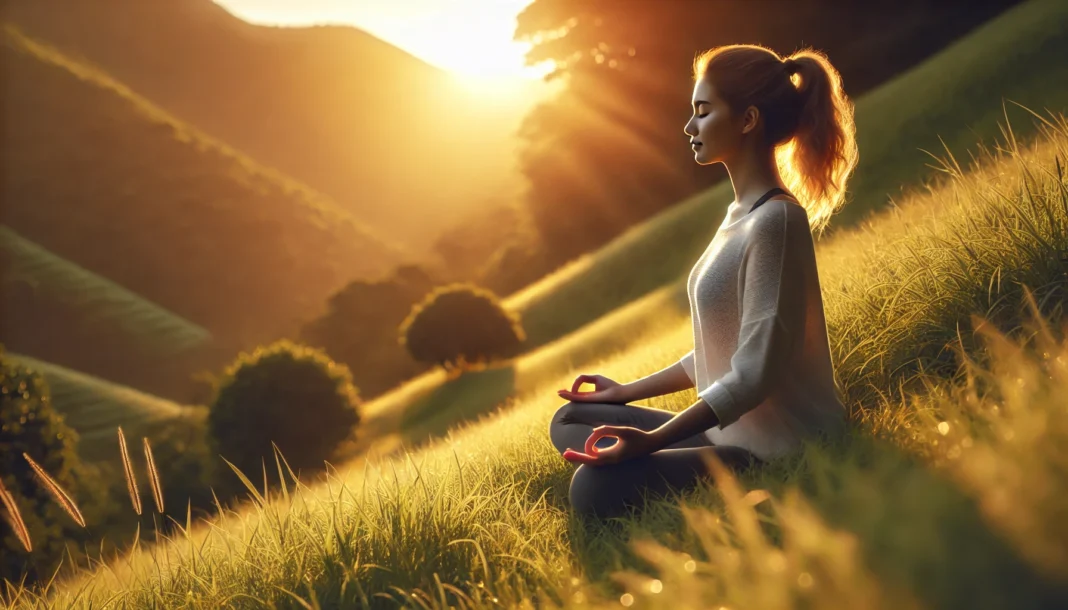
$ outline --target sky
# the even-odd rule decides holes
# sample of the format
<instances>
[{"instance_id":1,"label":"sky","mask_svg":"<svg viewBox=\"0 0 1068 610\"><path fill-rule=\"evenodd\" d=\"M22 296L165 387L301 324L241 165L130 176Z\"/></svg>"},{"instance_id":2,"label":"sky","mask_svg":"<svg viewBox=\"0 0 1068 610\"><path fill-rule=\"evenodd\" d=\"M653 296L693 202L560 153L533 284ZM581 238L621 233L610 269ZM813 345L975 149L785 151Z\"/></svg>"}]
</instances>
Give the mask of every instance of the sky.
<instances>
[{"instance_id":1,"label":"sky","mask_svg":"<svg viewBox=\"0 0 1068 610\"><path fill-rule=\"evenodd\" d=\"M546 72L546 67L524 67L524 54L529 45L512 41L516 15L533 0L213 0L232 14L251 23L270 25L346 24L355 26L406 51L430 64L443 68L462 78L487 85L535 81Z\"/></svg>"}]
</instances>

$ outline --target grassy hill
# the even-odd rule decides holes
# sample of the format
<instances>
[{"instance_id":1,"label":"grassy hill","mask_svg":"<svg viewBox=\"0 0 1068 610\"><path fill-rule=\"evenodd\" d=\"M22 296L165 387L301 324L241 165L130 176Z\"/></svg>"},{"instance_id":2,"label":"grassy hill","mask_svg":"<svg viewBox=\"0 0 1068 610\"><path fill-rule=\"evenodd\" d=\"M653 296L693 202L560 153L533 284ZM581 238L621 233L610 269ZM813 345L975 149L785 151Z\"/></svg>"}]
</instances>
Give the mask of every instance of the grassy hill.
<instances>
[{"instance_id":1,"label":"grassy hill","mask_svg":"<svg viewBox=\"0 0 1068 610\"><path fill-rule=\"evenodd\" d=\"M375 235L331 199L182 123L108 76L26 36L9 24L3 30L2 62L8 87L5 99L9 120L3 141L5 224L49 251L105 277L203 327L226 344L249 344L286 332L318 312L327 296L354 277L377 277L407 255L390 237Z\"/></svg>"},{"instance_id":2,"label":"grassy hill","mask_svg":"<svg viewBox=\"0 0 1068 610\"><path fill-rule=\"evenodd\" d=\"M52 253L4 226L0 226L0 256L5 264L1 294L0 336L8 350L30 354L42 359L156 393L172 395L187 384L192 363L213 339L206 329L184 319L113 282Z\"/></svg>"},{"instance_id":3,"label":"grassy hill","mask_svg":"<svg viewBox=\"0 0 1068 610\"><path fill-rule=\"evenodd\" d=\"M140 0L97 0L91 3L71 3L60 0L11 0L5 8L6 16L29 34L103 70L180 119L328 195L370 227L419 253L427 250L444 225L479 208L510 200L519 186L513 153L514 135L531 96L551 87L537 82L490 95L467 89L455 76L357 28L336 26L286 28L257 26L242 21L210 0L147 2Z\"/></svg>"},{"instance_id":4,"label":"grassy hill","mask_svg":"<svg viewBox=\"0 0 1068 610\"><path fill-rule=\"evenodd\" d=\"M1068 3L1051 0L1034 0L1007 10L922 63L855 100L859 164L848 187L848 203L832 221L825 235L858 225L869 213L883 209L906 187L913 187L938 174L929 166L934 160L920 148L941 155L943 141L960 159L968 159L967 151L1000 135L997 121L1004 118L1002 97L1035 109L1068 110L1068 25ZM734 195L729 181L685 200L627 232L596 252L583 256L506 299L507 307L521 314L530 345L540 345L564 335L638 297L684 276L711 239ZM1019 137L1036 131L1028 113L1006 102Z\"/></svg>"},{"instance_id":5,"label":"grassy hill","mask_svg":"<svg viewBox=\"0 0 1068 610\"><path fill-rule=\"evenodd\" d=\"M593 607L706 608L710 602L735 607L900 608L904 607L1031 608L1062 607L1068 600L1068 530L1062 524L1068 421L1061 397L1068 391L1068 354L1063 313L1065 261L1059 256L1068 246L1068 176L1059 170L1068 156L1068 117L1039 142L929 190L910 192L898 209L819 243L817 251L836 372L853 426L841 443L810 445L800 454L736 476L723 472L680 497L654 498L644 512L605 523L577 518L570 509L566 490L574 470L550 445L545 428L560 402L551 389L569 383L576 371L548 374L530 395L486 421L452 428L444 439L418 452L335 471L326 482L307 482L222 516L158 547L132 549L121 561L53 585L48 602L87 608L119 595L132 603L172 598L185 607L210 608L238 598L260 603L386 607L412 599L426 607ZM591 369L618 380L634 379L672 363L693 344L689 321L591 364ZM697 396L693 389L641 402L675 412L689 406ZM987 317L999 328L1028 331L1026 346L979 325L971 313ZM962 380L941 352L956 345L971 358ZM1050 325L1030 327L1017 309L1023 301L1035 304Z\"/></svg>"},{"instance_id":6,"label":"grassy hill","mask_svg":"<svg viewBox=\"0 0 1068 610\"><path fill-rule=\"evenodd\" d=\"M20 354L8 352L4 355L14 363L33 369L43 376L50 389L53 405L64 417L65 423L73 428L80 437L78 451L84 460L114 460L118 453L117 428L122 425L125 433L133 437L151 426L182 414L185 408L177 403L65 367Z\"/></svg>"}]
</instances>

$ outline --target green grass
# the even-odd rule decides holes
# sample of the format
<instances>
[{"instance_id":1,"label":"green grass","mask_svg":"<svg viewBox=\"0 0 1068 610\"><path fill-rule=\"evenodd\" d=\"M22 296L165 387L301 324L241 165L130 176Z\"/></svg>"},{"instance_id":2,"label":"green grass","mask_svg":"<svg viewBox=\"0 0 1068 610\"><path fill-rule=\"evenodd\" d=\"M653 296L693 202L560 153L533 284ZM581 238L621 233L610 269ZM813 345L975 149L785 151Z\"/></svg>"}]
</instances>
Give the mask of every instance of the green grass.
<instances>
[{"instance_id":1,"label":"green grass","mask_svg":"<svg viewBox=\"0 0 1068 610\"><path fill-rule=\"evenodd\" d=\"M57 301L67 309L81 313L87 322L112 326L119 333L133 338L161 355L175 354L199 347L211 340L211 334L205 329L128 290L113 282L50 252L46 249L22 237L8 227L0 225L0 244L10 264L4 280L5 285L9 291L17 280L33 286L37 297Z\"/></svg>"},{"instance_id":2,"label":"green grass","mask_svg":"<svg viewBox=\"0 0 1068 610\"><path fill-rule=\"evenodd\" d=\"M20 354L6 353L5 357L17 364L33 369L42 375L49 387L54 407L64 418L65 423L74 429L79 435L78 453L84 460L113 460L118 456L117 429L121 424L127 434L135 434L151 424L156 424L181 415L186 410L179 404L86 374Z\"/></svg>"},{"instance_id":3,"label":"green grass","mask_svg":"<svg viewBox=\"0 0 1068 610\"><path fill-rule=\"evenodd\" d=\"M920 148L941 156L943 140L956 157L967 159L966 151L999 135L997 121L1003 118L1002 97L1042 112L1043 107L1057 112L1068 109L1068 15L1068 4L1057 0L1034 0L1010 9L903 74L855 100L859 162L848 188L850 202L833 218L825 236L860 223L869 213L883 209L901 188L917 185L935 173L926 166L934 160ZM506 306L521 314L530 345L538 346L562 336L639 297L686 274L712 236L734 194L729 181L680 202L625 233L594 253L587 254L506 299ZM1034 127L1016 120L1019 134L1034 133ZM1028 114L1008 103L1014 114L1029 120Z\"/></svg>"},{"instance_id":4,"label":"green grass","mask_svg":"<svg viewBox=\"0 0 1068 610\"><path fill-rule=\"evenodd\" d=\"M655 499L640 513L604 523L577 518L568 507L567 488L573 469L550 445L545 428L560 403L552 389L570 381L575 371L549 373L521 400L481 422L451 428L445 437L421 450L389 459L342 465L324 482L308 481L256 497L249 505L174 535L159 547L142 544L106 568L84 571L53 585L47 600L22 589L24 607L98 607L111 598L136 606L199 608L231 607L536 607L744 608L1063 607L1068 600L1068 529L1062 518L1068 508L1068 348L1063 313L1068 242L1068 120L1063 116L1042 142L963 173L953 169L944 185L904 197L896 208L860 228L821 242L817 254L836 375L851 413L851 432L840 442L806 446L802 453L737 476L723 473L678 497ZM693 344L688 320L588 366L621 382L643 376L672 363ZM697 396L692 390L645 400L648 405L678 412ZM960 372L951 347L970 355ZM1045 316L1062 324L1056 331L1038 324Z\"/></svg>"}]
</instances>

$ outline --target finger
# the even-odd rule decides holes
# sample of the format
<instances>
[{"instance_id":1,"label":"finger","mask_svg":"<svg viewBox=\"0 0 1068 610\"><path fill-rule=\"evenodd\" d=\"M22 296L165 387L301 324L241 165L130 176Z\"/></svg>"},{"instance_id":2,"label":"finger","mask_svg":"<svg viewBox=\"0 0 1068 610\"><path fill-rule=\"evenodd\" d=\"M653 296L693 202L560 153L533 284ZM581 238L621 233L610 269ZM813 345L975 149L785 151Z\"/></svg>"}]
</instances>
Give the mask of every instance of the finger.
<instances>
[{"instance_id":1,"label":"finger","mask_svg":"<svg viewBox=\"0 0 1068 610\"><path fill-rule=\"evenodd\" d=\"M573 463L595 465L599 463L599 458L585 453L579 452L569 449L567 449L563 454L563 458Z\"/></svg>"},{"instance_id":2,"label":"finger","mask_svg":"<svg viewBox=\"0 0 1068 610\"><path fill-rule=\"evenodd\" d=\"M616 437L618 445L618 439L615 435L611 426L599 426L592 431L585 444L585 452L592 455L596 455L605 450L595 446L595 443L602 437ZM604 449L610 449L616 446L614 444L612 447Z\"/></svg>"},{"instance_id":3,"label":"finger","mask_svg":"<svg viewBox=\"0 0 1068 610\"><path fill-rule=\"evenodd\" d=\"M590 376L585 374L580 374L575 380L570 392L577 393L579 388L584 382L588 382Z\"/></svg>"}]
</instances>

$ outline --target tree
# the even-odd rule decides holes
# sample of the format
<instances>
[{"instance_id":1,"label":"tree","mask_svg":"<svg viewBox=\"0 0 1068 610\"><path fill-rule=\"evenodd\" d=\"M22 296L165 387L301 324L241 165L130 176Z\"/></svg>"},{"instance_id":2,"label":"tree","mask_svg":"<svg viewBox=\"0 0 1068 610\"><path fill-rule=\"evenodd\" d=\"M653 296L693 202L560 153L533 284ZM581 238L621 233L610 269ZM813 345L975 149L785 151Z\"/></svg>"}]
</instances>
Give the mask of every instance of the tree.
<instances>
[{"instance_id":1,"label":"tree","mask_svg":"<svg viewBox=\"0 0 1068 610\"><path fill-rule=\"evenodd\" d=\"M517 315L504 309L495 294L488 290L468 284L457 283L436 289L421 303L415 306L399 328L400 340L414 359L443 366L451 376L463 371L473 363L484 363L492 359L514 356L526 337Z\"/></svg>"},{"instance_id":2,"label":"tree","mask_svg":"<svg viewBox=\"0 0 1068 610\"><path fill-rule=\"evenodd\" d=\"M414 265L405 265L397 268L391 276L376 281L355 280L332 296L323 315L305 324L299 335L301 342L321 349L335 360L348 366L355 383L365 397L372 397L425 370L425 366L414 361L397 341L397 329L414 304L429 293L436 280L421 267Z\"/></svg>"}]
</instances>

